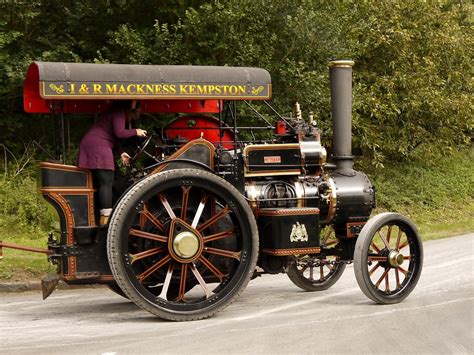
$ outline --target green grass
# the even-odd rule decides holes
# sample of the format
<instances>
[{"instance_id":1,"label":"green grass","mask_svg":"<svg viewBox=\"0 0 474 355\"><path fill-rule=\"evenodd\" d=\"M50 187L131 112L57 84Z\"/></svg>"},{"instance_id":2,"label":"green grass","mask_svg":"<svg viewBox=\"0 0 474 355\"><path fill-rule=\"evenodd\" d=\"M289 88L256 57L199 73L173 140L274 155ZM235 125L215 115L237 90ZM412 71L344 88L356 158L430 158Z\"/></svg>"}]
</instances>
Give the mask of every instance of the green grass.
<instances>
[{"instance_id":1,"label":"green grass","mask_svg":"<svg viewBox=\"0 0 474 355\"><path fill-rule=\"evenodd\" d=\"M472 150L468 152L460 152L438 161L425 163L419 162L404 163L387 165L383 168L372 168L369 162L365 162L366 166L359 166L359 170L367 172L377 189L378 208L374 213L385 211L394 211L409 216L418 227L424 240L441 238L474 231L474 154ZM0 240L13 243L45 248L47 241L47 235L54 220L54 213L47 203L38 195L35 179L29 175L14 179L0 179L0 199L2 203L0 211ZM48 270L47 259L45 255L14 250L4 248L4 258L0 261L0 279L13 281L40 277Z\"/></svg>"},{"instance_id":2,"label":"green grass","mask_svg":"<svg viewBox=\"0 0 474 355\"><path fill-rule=\"evenodd\" d=\"M28 172L18 176L4 176L0 178L0 229L0 240L11 243L42 248L47 248L47 235L52 224L57 217L51 206L41 197L38 191L36 179L33 172ZM3 248L4 257L0 261L0 279L12 281L35 278L45 273L49 269L46 255L7 248Z\"/></svg>"},{"instance_id":3,"label":"green grass","mask_svg":"<svg viewBox=\"0 0 474 355\"><path fill-rule=\"evenodd\" d=\"M33 253L7 248L3 248L3 259L0 259L0 279L7 280L18 280L29 279L41 276L48 270L48 264L46 254ZM14 216L3 216L0 220L0 233L2 241L23 245L42 248L47 248L47 232L39 228L18 228L18 219Z\"/></svg>"}]
</instances>

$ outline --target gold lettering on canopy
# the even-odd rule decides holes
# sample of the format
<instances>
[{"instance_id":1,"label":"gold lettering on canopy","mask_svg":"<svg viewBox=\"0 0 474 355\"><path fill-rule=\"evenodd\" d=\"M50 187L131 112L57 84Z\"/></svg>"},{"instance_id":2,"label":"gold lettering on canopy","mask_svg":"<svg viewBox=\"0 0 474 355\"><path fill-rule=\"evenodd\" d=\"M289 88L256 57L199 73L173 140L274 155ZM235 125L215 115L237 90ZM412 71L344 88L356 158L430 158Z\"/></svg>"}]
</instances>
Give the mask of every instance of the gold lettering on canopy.
<instances>
[{"instance_id":1,"label":"gold lettering on canopy","mask_svg":"<svg viewBox=\"0 0 474 355\"><path fill-rule=\"evenodd\" d=\"M50 84L49 87L58 94L62 94L64 91L64 86L62 85Z\"/></svg>"},{"instance_id":2,"label":"gold lettering on canopy","mask_svg":"<svg viewBox=\"0 0 474 355\"><path fill-rule=\"evenodd\" d=\"M119 82L42 82L41 89L41 95L45 97L89 97L93 98L108 97L127 97L131 98L135 97L166 98L225 98L240 99L255 98L266 99L270 97L271 89L271 85L251 85L229 84L203 83L198 84L182 83L151 83Z\"/></svg>"}]
</instances>

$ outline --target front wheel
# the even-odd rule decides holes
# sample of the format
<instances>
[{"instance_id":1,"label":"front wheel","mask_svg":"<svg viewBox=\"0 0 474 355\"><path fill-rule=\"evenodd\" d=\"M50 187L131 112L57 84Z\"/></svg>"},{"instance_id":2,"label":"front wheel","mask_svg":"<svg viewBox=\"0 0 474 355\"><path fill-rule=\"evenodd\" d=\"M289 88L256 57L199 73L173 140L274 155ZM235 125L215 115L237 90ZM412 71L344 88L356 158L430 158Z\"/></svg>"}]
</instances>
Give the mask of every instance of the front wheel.
<instances>
[{"instance_id":1,"label":"front wheel","mask_svg":"<svg viewBox=\"0 0 474 355\"><path fill-rule=\"evenodd\" d=\"M423 251L421 239L414 224L406 217L396 213L382 213L369 220L360 233L357 240L354 255L354 268L356 279L362 291L367 297L380 304L391 304L400 302L412 292L418 281L421 274L423 259Z\"/></svg>"},{"instance_id":2,"label":"front wheel","mask_svg":"<svg viewBox=\"0 0 474 355\"><path fill-rule=\"evenodd\" d=\"M339 257L333 256L326 256L322 257L318 255L297 255L290 262L287 272L289 279L298 287L306 291L320 291L327 290L339 280L345 269L346 265L340 261ZM332 227L326 227L326 230L321 232L320 244L321 248L329 250L334 247L339 242Z\"/></svg>"},{"instance_id":3,"label":"front wheel","mask_svg":"<svg viewBox=\"0 0 474 355\"><path fill-rule=\"evenodd\" d=\"M143 179L128 191L118 204L111 219L108 234L108 258L115 280L127 297L143 309L165 319L181 321L202 319L210 316L227 306L243 291L254 272L258 251L258 237L255 219L249 206L240 193L229 183L213 174L196 169L181 169L162 172Z\"/></svg>"}]
</instances>

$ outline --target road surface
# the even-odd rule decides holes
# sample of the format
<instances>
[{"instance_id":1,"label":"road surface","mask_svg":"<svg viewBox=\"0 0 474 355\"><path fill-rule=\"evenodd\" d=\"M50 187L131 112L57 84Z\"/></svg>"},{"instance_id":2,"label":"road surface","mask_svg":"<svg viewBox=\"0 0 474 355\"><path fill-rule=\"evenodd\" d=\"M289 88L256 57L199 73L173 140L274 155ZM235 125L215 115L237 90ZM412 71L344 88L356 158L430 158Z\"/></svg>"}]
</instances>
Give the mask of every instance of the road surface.
<instances>
[{"instance_id":1,"label":"road surface","mask_svg":"<svg viewBox=\"0 0 474 355\"><path fill-rule=\"evenodd\" d=\"M357 286L352 267L348 267L340 280L329 290L316 293L302 292L284 275L266 276L253 280L240 298L213 318L201 321L177 323L160 320L137 308L134 304L104 288L55 291L45 302L38 291L15 294L0 293L0 354L132 354L155 353L357 353L473 353L473 338L474 288L473 283L474 233L425 243L425 261L422 276L414 291L404 302L394 305L376 305L366 298Z\"/></svg>"}]
</instances>

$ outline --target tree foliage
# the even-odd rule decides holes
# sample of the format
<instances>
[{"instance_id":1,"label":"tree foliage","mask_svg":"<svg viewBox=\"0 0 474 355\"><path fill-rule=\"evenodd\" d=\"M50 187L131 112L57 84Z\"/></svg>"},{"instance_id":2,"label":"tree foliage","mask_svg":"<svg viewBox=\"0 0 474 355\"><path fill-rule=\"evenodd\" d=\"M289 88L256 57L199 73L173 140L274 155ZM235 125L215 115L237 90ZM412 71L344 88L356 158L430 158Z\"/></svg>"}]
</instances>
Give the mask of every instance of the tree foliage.
<instances>
[{"instance_id":1,"label":"tree foliage","mask_svg":"<svg viewBox=\"0 0 474 355\"><path fill-rule=\"evenodd\" d=\"M352 58L356 63L354 70L354 141L376 165L386 160L400 160L417 157L429 158L470 143L473 127L472 55L474 39L472 5L457 1L440 3L379 1L375 2L344 2L300 0L159 1L145 0L59 1L33 0L2 2L0 10L0 123L0 140L13 150L18 142L49 134L50 126L44 120L26 117L22 111L21 94L22 81L28 65L32 60L123 63L255 66L269 69L273 80L274 103L281 112L288 113L296 100L308 111L313 111L326 137L331 135L327 61L331 58Z\"/></svg>"}]
</instances>

